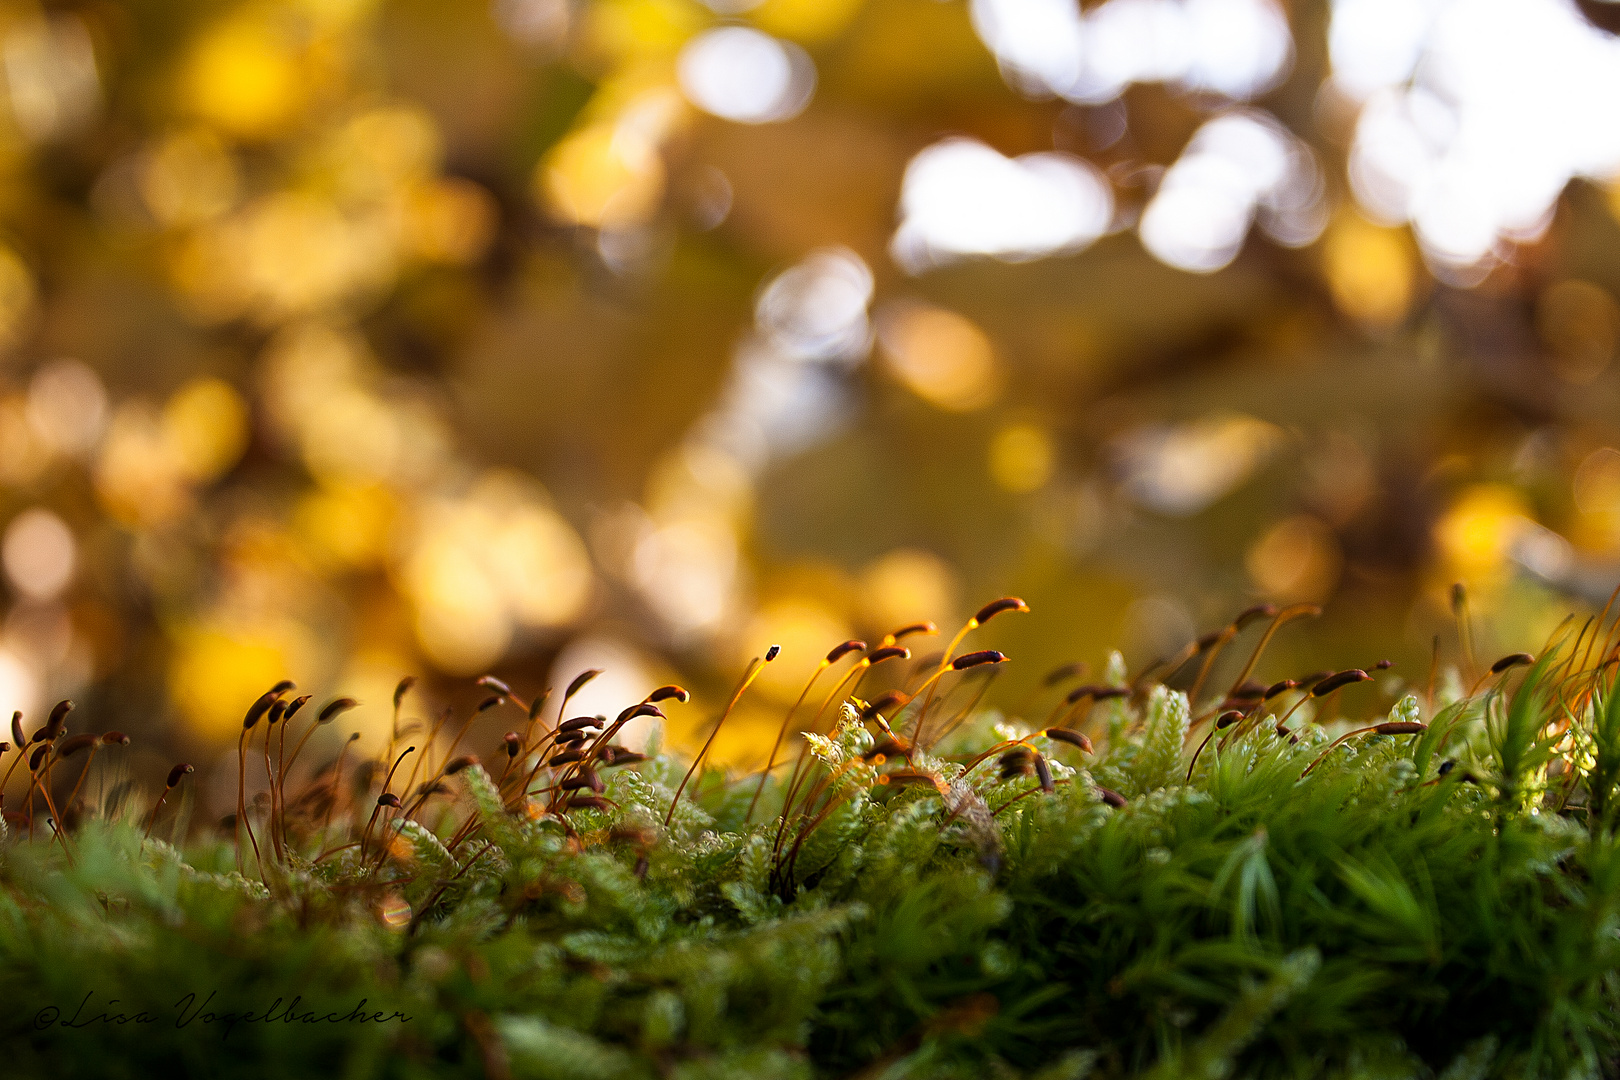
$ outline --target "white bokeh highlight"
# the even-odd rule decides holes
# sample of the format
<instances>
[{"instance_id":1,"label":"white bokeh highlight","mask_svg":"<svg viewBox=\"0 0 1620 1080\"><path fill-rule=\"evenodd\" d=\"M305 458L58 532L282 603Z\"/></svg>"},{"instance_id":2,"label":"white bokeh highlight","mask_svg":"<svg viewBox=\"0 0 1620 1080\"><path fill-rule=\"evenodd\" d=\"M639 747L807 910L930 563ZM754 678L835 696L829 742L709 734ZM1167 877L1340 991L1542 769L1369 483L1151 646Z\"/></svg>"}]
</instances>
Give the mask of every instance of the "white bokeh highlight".
<instances>
[{"instance_id":1,"label":"white bokeh highlight","mask_svg":"<svg viewBox=\"0 0 1620 1080\"><path fill-rule=\"evenodd\" d=\"M1131 83L1166 83L1183 90L1217 93L1235 101L1245 101L1275 86L1287 74L1293 59L1293 43L1286 16L1274 0L1110 0L1083 14L1076 0L972 0L970 9L976 33L996 57L1007 82L1030 96L1056 96L1078 103L1101 103L1115 98Z\"/></svg>"},{"instance_id":2,"label":"white bokeh highlight","mask_svg":"<svg viewBox=\"0 0 1620 1080\"><path fill-rule=\"evenodd\" d=\"M23 511L8 524L0 541L0 562L10 583L18 592L35 600L48 600L60 594L72 580L77 560L76 545L72 532L62 519L47 509L37 507Z\"/></svg>"},{"instance_id":3,"label":"white bokeh highlight","mask_svg":"<svg viewBox=\"0 0 1620 1080\"><path fill-rule=\"evenodd\" d=\"M695 106L715 116L738 123L759 124L787 120L802 111L813 96L817 76L813 62L802 48L745 26L722 26L697 35L682 49L677 61L677 76L683 93Z\"/></svg>"},{"instance_id":4,"label":"white bokeh highlight","mask_svg":"<svg viewBox=\"0 0 1620 1080\"><path fill-rule=\"evenodd\" d=\"M1620 115L1610 106L1620 98L1620 40L1591 26L1569 0L1336 0L1330 32L1333 91L1362 104L1350 156L1350 181L1356 198L1374 218L1391 225L1410 222L1428 260L1442 273L1491 266L1513 242L1537 239L1550 222L1554 204L1569 180L1581 176L1604 181L1620 172Z\"/></svg>"},{"instance_id":5,"label":"white bokeh highlight","mask_svg":"<svg viewBox=\"0 0 1620 1080\"><path fill-rule=\"evenodd\" d=\"M1215 117L1197 131L1177 161L1166 171L1155 195L1144 210L1138 228L1144 247L1160 261L1179 269L1206 274L1228 265L1238 254L1251 226L1257 222L1269 237L1283 246L1298 247L1314 242L1325 226L1328 212L1322 175L1311 150L1265 113L1244 108Z\"/></svg>"},{"instance_id":6,"label":"white bokeh highlight","mask_svg":"<svg viewBox=\"0 0 1620 1080\"><path fill-rule=\"evenodd\" d=\"M991 256L1008 261L1021 261L1082 250L1107 231L1113 216L1112 190L1106 179L1088 162L1062 153L1035 153L1009 159L983 143L968 138L951 138L922 150L909 162L900 191L901 223L891 243L891 254L911 274L967 256Z\"/></svg>"}]
</instances>

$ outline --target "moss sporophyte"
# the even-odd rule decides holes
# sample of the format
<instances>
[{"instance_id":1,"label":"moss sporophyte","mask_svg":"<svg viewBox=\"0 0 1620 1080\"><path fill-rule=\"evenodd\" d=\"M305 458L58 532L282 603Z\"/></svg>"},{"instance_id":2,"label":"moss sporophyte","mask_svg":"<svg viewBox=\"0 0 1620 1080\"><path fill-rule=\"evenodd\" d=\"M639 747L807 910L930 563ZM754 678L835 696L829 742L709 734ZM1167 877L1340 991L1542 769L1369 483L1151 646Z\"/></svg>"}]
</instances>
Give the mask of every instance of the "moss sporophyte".
<instances>
[{"instance_id":1,"label":"moss sporophyte","mask_svg":"<svg viewBox=\"0 0 1620 1080\"><path fill-rule=\"evenodd\" d=\"M210 1075L613 1077L1605 1076L1620 1063L1620 792L1620 630L1605 617L1563 626L1539 651L1477 662L1471 639L1414 683L1386 662L1308 673L1276 670L1268 646L1316 608L1256 606L1133 675L1116 653L1090 683L1078 662L1025 678L1018 694L991 693L1018 658L968 642L982 624L1029 610L1013 596L986 605L937 653L913 661L911 649L938 629L923 622L827 651L782 717L758 772L726 774L707 757L777 649L759 656L715 709L692 759L623 745L625 730L699 702L668 684L608 715L568 715L595 670L530 698L493 676L477 709L410 719L421 692L402 681L381 747L334 739L320 764L299 756L359 704L343 697L319 707L281 682L248 706L237 744L235 811L212 830L188 827L198 800L189 763L134 784L85 781L133 768L127 735L73 730L66 701L31 729L19 713L1 750L18 780L0 844L0 981L8 1075L172 1075L174 1061ZM477 716L508 730L488 746L467 746Z\"/></svg>"}]
</instances>

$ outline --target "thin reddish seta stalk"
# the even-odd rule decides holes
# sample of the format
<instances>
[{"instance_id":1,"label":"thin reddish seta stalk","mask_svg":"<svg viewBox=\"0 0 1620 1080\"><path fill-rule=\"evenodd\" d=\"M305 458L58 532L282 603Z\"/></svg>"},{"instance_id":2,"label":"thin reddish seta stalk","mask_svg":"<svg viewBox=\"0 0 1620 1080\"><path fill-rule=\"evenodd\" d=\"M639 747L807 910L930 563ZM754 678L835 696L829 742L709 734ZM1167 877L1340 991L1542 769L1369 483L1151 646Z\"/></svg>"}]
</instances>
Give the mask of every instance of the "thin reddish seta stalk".
<instances>
[{"instance_id":1,"label":"thin reddish seta stalk","mask_svg":"<svg viewBox=\"0 0 1620 1080\"><path fill-rule=\"evenodd\" d=\"M276 779L273 785L271 810L272 826L279 834L281 850L285 853L287 845L285 779L287 774L287 759L285 749L287 730L293 720L307 705L310 699L307 695L295 701L282 716L278 744L276 770Z\"/></svg>"},{"instance_id":2,"label":"thin reddish seta stalk","mask_svg":"<svg viewBox=\"0 0 1620 1080\"><path fill-rule=\"evenodd\" d=\"M1319 615L1322 609L1316 604L1303 603L1287 607L1277 612L1229 690L1227 696L1238 689L1249 677L1277 631L1287 623L1301 617ZM1218 705L1192 720L1193 727L1222 711Z\"/></svg>"},{"instance_id":3,"label":"thin reddish seta stalk","mask_svg":"<svg viewBox=\"0 0 1620 1080\"><path fill-rule=\"evenodd\" d=\"M1335 749L1351 738L1363 734L1375 731L1386 724L1373 724L1347 732L1327 747L1314 759L1307 766L1301 775L1302 779L1312 771ZM1401 734L1415 734L1418 732L1401 732Z\"/></svg>"},{"instance_id":4,"label":"thin reddish seta stalk","mask_svg":"<svg viewBox=\"0 0 1620 1080\"><path fill-rule=\"evenodd\" d=\"M89 773L97 751L101 744L99 739L88 747L88 753L86 762L79 776L64 805L71 809Z\"/></svg>"},{"instance_id":5,"label":"thin reddish seta stalk","mask_svg":"<svg viewBox=\"0 0 1620 1080\"><path fill-rule=\"evenodd\" d=\"M0 779L0 807L3 807L4 797L4 792L16 768L27 756L26 744L14 748L16 755L11 765L7 770L3 779Z\"/></svg>"},{"instance_id":6,"label":"thin reddish seta stalk","mask_svg":"<svg viewBox=\"0 0 1620 1080\"><path fill-rule=\"evenodd\" d=\"M800 814L800 820L819 813L816 808L819 800L830 792L839 779L851 769L861 764L879 765L884 759L880 756L870 763L861 758L853 758L844 762L816 783L807 793L804 801L805 805Z\"/></svg>"},{"instance_id":7,"label":"thin reddish seta stalk","mask_svg":"<svg viewBox=\"0 0 1620 1080\"><path fill-rule=\"evenodd\" d=\"M808 733L816 733L822 715L835 698L839 698L845 686L850 686L845 697L854 695L866 673L874 666L873 656L898 647L892 644L892 635L884 640L891 642L870 651L846 673L826 696L804 730ZM808 759L808 743L800 746L793 771L789 778L778 829L773 849L779 849L787 816L799 789L806 775L805 766ZM887 657L897 659L909 658L909 651Z\"/></svg>"},{"instance_id":8,"label":"thin reddish seta stalk","mask_svg":"<svg viewBox=\"0 0 1620 1080\"><path fill-rule=\"evenodd\" d=\"M568 702L588 683L601 674L601 669L589 669L577 676L567 687L559 704L555 721L551 729L555 731L556 727L564 722Z\"/></svg>"},{"instance_id":9,"label":"thin reddish seta stalk","mask_svg":"<svg viewBox=\"0 0 1620 1080\"><path fill-rule=\"evenodd\" d=\"M55 753L52 749L47 751L38 773L34 774L30 782L30 786L25 796L29 812L29 820L30 838L32 838L33 816L33 790L37 785L46 796L47 805L53 815L57 812L51 807L48 793L51 780L51 771L55 763Z\"/></svg>"},{"instance_id":10,"label":"thin reddish seta stalk","mask_svg":"<svg viewBox=\"0 0 1620 1080\"><path fill-rule=\"evenodd\" d=\"M1598 631L1601 631L1607 621L1610 612L1620 594L1620 585L1611 593L1597 620ZM1590 664L1592 646L1596 644L1598 633L1594 632L1592 641L1588 646L1587 651L1581 662L1581 668L1585 668ZM1600 658L1604 653L1599 653Z\"/></svg>"},{"instance_id":11,"label":"thin reddish seta stalk","mask_svg":"<svg viewBox=\"0 0 1620 1080\"><path fill-rule=\"evenodd\" d=\"M999 676L1001 668L999 666L990 668L973 697L947 722L945 727L935 738L935 746L940 745L969 717L988 691L990 684ZM946 698L941 699L941 705L950 698L948 694Z\"/></svg>"},{"instance_id":12,"label":"thin reddish seta stalk","mask_svg":"<svg viewBox=\"0 0 1620 1080\"><path fill-rule=\"evenodd\" d=\"M422 752L413 762L412 768L403 789L408 792L414 790L419 770L425 769L429 779L423 782L430 784L436 780L431 762L434 748L441 730L452 714L452 710L447 707L440 712L438 719L430 730ZM440 767L449 760L445 758Z\"/></svg>"},{"instance_id":13,"label":"thin reddish seta stalk","mask_svg":"<svg viewBox=\"0 0 1620 1080\"><path fill-rule=\"evenodd\" d=\"M910 744L915 751L925 749L920 740L929 706L933 699L935 690L940 679L953 668L947 662L945 666L931 674L916 690L911 696L913 700L926 689L930 692L918 713Z\"/></svg>"},{"instance_id":14,"label":"thin reddish seta stalk","mask_svg":"<svg viewBox=\"0 0 1620 1080\"><path fill-rule=\"evenodd\" d=\"M1434 711L1435 694L1439 668L1440 648L1440 638L1437 633L1432 639L1431 660L1425 694L1426 711L1432 715Z\"/></svg>"},{"instance_id":15,"label":"thin reddish seta stalk","mask_svg":"<svg viewBox=\"0 0 1620 1080\"><path fill-rule=\"evenodd\" d=\"M1478 666L1475 657L1472 629L1466 587L1460 582L1452 586L1452 609L1457 628L1463 658L1470 678L1474 677Z\"/></svg>"},{"instance_id":16,"label":"thin reddish seta stalk","mask_svg":"<svg viewBox=\"0 0 1620 1080\"><path fill-rule=\"evenodd\" d=\"M531 704L528 711L528 719L524 734L524 745L528 747L532 743L534 727L541 722L541 714L553 690L548 686Z\"/></svg>"},{"instance_id":17,"label":"thin reddish seta stalk","mask_svg":"<svg viewBox=\"0 0 1620 1080\"><path fill-rule=\"evenodd\" d=\"M686 786L701 765L726 720L753 682L764 669L779 653L779 647L774 645L765 653L764 659L757 658L753 661L704 744L690 766L673 798L664 823L666 828L673 819L673 815Z\"/></svg>"},{"instance_id":18,"label":"thin reddish seta stalk","mask_svg":"<svg viewBox=\"0 0 1620 1080\"><path fill-rule=\"evenodd\" d=\"M344 760L349 746L357 739L359 733L354 733L343 744L335 764L331 784L331 793L321 831L321 839L317 849L326 847L331 821L342 791L341 785Z\"/></svg>"},{"instance_id":19,"label":"thin reddish seta stalk","mask_svg":"<svg viewBox=\"0 0 1620 1080\"><path fill-rule=\"evenodd\" d=\"M394 762L385 779L382 790L360 842L360 862L365 863L368 843L371 830L385 804L382 799L391 794L389 789L393 778L404 758L414 752L416 747L412 746L404 750ZM398 805L397 797L394 802L394 806Z\"/></svg>"},{"instance_id":20,"label":"thin reddish seta stalk","mask_svg":"<svg viewBox=\"0 0 1620 1080\"><path fill-rule=\"evenodd\" d=\"M1021 599L1014 597L1005 597L984 606L965 623L950 642L942 655L939 667L929 688L929 692L920 709L912 740L913 746L922 747L921 739L930 706L937 688L937 680L950 667L956 649L967 635L1003 611L1028 612L1028 607Z\"/></svg>"},{"instance_id":21,"label":"thin reddish seta stalk","mask_svg":"<svg viewBox=\"0 0 1620 1080\"><path fill-rule=\"evenodd\" d=\"M66 825L52 798L49 785L49 772L55 756L54 752L49 752L41 772L46 778L39 785L41 793L52 816L53 828L53 838L59 840L71 866L77 864L66 837ZM31 806L32 800L30 790L29 802Z\"/></svg>"},{"instance_id":22,"label":"thin reddish seta stalk","mask_svg":"<svg viewBox=\"0 0 1620 1080\"><path fill-rule=\"evenodd\" d=\"M239 779L236 841L238 872L242 872L244 868L243 862L244 854L240 846L240 830L246 829L253 847L256 859L262 871L263 861L246 812L245 785L246 779L246 748L251 738L252 727L244 729L239 739Z\"/></svg>"},{"instance_id":23,"label":"thin reddish seta stalk","mask_svg":"<svg viewBox=\"0 0 1620 1080\"><path fill-rule=\"evenodd\" d=\"M1189 703L1196 703L1211 672L1215 661L1225 646L1237 636L1238 630L1236 625L1229 625L1221 629L1205 651L1203 662L1192 686L1187 692Z\"/></svg>"},{"instance_id":24,"label":"thin reddish seta stalk","mask_svg":"<svg viewBox=\"0 0 1620 1080\"><path fill-rule=\"evenodd\" d=\"M277 775L272 766L271 753L271 740L274 730L273 723L266 731L263 756L266 769L269 798L269 802L266 820L266 827L272 848L278 861L285 862L285 854L275 825L276 819L276 802L275 795Z\"/></svg>"},{"instance_id":25,"label":"thin reddish seta stalk","mask_svg":"<svg viewBox=\"0 0 1620 1080\"><path fill-rule=\"evenodd\" d=\"M158 814L165 802L168 794L173 790L173 786L166 786L155 802L144 831L143 837L149 837L152 829L155 824Z\"/></svg>"},{"instance_id":26,"label":"thin reddish seta stalk","mask_svg":"<svg viewBox=\"0 0 1620 1080\"><path fill-rule=\"evenodd\" d=\"M793 716L823 672L835 662L830 655L821 659L793 704L785 715L778 731L766 764L760 775L760 779L745 815L744 824L749 822L761 796L766 782L775 767L775 761Z\"/></svg>"}]
</instances>

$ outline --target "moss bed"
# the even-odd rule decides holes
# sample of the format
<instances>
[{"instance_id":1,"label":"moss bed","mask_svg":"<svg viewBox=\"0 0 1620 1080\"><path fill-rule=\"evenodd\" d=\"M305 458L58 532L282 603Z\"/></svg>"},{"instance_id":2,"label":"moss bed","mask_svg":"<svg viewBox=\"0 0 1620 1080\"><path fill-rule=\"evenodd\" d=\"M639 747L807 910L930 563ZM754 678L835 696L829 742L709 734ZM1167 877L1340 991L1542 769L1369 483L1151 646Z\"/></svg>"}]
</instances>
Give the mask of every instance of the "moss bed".
<instances>
[{"instance_id":1,"label":"moss bed","mask_svg":"<svg viewBox=\"0 0 1620 1080\"><path fill-rule=\"evenodd\" d=\"M138 796L124 786L92 806L71 794L81 762L116 737L76 737L62 708L0 759L54 794L10 809L0 855L0 1020L5 1076L528 1077L556 1080L863 1077L1554 1077L1615 1075L1620 1054L1620 846L1614 834L1620 739L1613 643L1589 628L1525 655L1406 686L1392 673L1353 671L1261 686L1262 657L1220 688L1205 679L1219 650L1251 650L1299 611L1259 609L1134 678L1117 658L1092 684L1057 671L1028 717L978 706L1005 657L955 646L926 664L902 655L920 636L835 651L792 723L764 784L651 750L646 758L615 747L616 719L568 727L560 694L527 703L493 679L491 707L528 710L517 731L477 761L450 741L467 718L450 718L428 739L405 730L388 761L333 760L296 790L276 783L221 832L183 828L190 780L182 767ZM343 721L344 699L317 710L280 686L247 713L241 753L271 755L270 776L289 775L308 730ZM1384 695L1394 708L1356 725L1334 718L1352 694ZM669 687L621 716L669 708L686 694ZM874 669L900 688L865 700L861 685ZM1022 603L986 606L979 621L1015 615ZM395 763L413 737L431 752Z\"/></svg>"}]
</instances>

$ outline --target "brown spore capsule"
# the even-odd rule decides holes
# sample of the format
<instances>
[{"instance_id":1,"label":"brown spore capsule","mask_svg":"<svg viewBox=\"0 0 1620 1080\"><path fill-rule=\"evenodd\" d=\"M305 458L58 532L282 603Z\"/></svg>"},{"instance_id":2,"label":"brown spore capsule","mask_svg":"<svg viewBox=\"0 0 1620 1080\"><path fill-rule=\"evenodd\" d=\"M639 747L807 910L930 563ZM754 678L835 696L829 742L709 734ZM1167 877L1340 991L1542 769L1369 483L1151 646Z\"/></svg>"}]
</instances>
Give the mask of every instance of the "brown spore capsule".
<instances>
[{"instance_id":1,"label":"brown spore capsule","mask_svg":"<svg viewBox=\"0 0 1620 1080\"><path fill-rule=\"evenodd\" d=\"M283 715L283 721L289 721L312 699L312 695L303 695L292 701L288 706Z\"/></svg>"},{"instance_id":2,"label":"brown spore capsule","mask_svg":"<svg viewBox=\"0 0 1620 1080\"><path fill-rule=\"evenodd\" d=\"M464 755L451 760L444 768L445 775L454 775L471 766L479 763L478 757L474 755Z\"/></svg>"},{"instance_id":3,"label":"brown spore capsule","mask_svg":"<svg viewBox=\"0 0 1620 1080\"><path fill-rule=\"evenodd\" d=\"M1500 674L1514 667L1528 665L1534 663L1534 657L1529 654L1520 652L1503 657L1492 664L1490 670L1492 674Z\"/></svg>"},{"instance_id":4,"label":"brown spore capsule","mask_svg":"<svg viewBox=\"0 0 1620 1080\"><path fill-rule=\"evenodd\" d=\"M166 790L175 788L184 776L195 772L194 767L187 763L178 763L170 771L166 779Z\"/></svg>"},{"instance_id":5,"label":"brown spore capsule","mask_svg":"<svg viewBox=\"0 0 1620 1080\"><path fill-rule=\"evenodd\" d=\"M1216 729L1223 729L1231 726L1239 721L1243 718L1244 713L1238 710L1234 709L1223 712L1219 715L1215 722Z\"/></svg>"},{"instance_id":6,"label":"brown spore capsule","mask_svg":"<svg viewBox=\"0 0 1620 1080\"><path fill-rule=\"evenodd\" d=\"M1427 725L1420 722L1404 721L1392 721L1377 725L1372 729L1376 734L1389 735L1417 734L1427 730Z\"/></svg>"},{"instance_id":7,"label":"brown spore capsule","mask_svg":"<svg viewBox=\"0 0 1620 1080\"><path fill-rule=\"evenodd\" d=\"M1033 764L1036 776L1043 792L1048 793L1055 791L1055 786L1049 765L1044 757L1038 753L1034 755Z\"/></svg>"},{"instance_id":8,"label":"brown spore capsule","mask_svg":"<svg viewBox=\"0 0 1620 1080\"><path fill-rule=\"evenodd\" d=\"M382 807L397 808L401 806L401 802L397 795L385 792L377 798L377 806Z\"/></svg>"},{"instance_id":9,"label":"brown spore capsule","mask_svg":"<svg viewBox=\"0 0 1620 1080\"><path fill-rule=\"evenodd\" d=\"M503 741L505 745L505 750L509 758L516 758L522 749L522 740L518 733L514 732L508 732L503 735Z\"/></svg>"},{"instance_id":10,"label":"brown spore capsule","mask_svg":"<svg viewBox=\"0 0 1620 1080\"><path fill-rule=\"evenodd\" d=\"M66 758L95 743L98 737L92 734L82 734L63 739L58 748L58 757Z\"/></svg>"},{"instance_id":11,"label":"brown spore capsule","mask_svg":"<svg viewBox=\"0 0 1620 1080\"><path fill-rule=\"evenodd\" d=\"M130 744L130 737L126 734L117 730L111 730L104 734L101 738L102 745L107 746L119 745L120 746L126 746Z\"/></svg>"},{"instance_id":12,"label":"brown spore capsule","mask_svg":"<svg viewBox=\"0 0 1620 1080\"><path fill-rule=\"evenodd\" d=\"M396 709L400 706L405 696L417 682L416 676L408 675L401 679L397 685L393 695L393 704Z\"/></svg>"},{"instance_id":13,"label":"brown spore capsule","mask_svg":"<svg viewBox=\"0 0 1620 1080\"><path fill-rule=\"evenodd\" d=\"M599 726L598 718L591 716L581 716L563 722L555 729L560 733L569 733Z\"/></svg>"},{"instance_id":14,"label":"brown spore capsule","mask_svg":"<svg viewBox=\"0 0 1620 1080\"><path fill-rule=\"evenodd\" d=\"M1071 690L1066 696L1065 700L1067 704L1076 704L1082 699L1088 697L1095 697L1099 692L1109 688L1095 684L1084 684Z\"/></svg>"},{"instance_id":15,"label":"brown spore capsule","mask_svg":"<svg viewBox=\"0 0 1620 1080\"><path fill-rule=\"evenodd\" d=\"M892 710L902 707L911 700L910 696L899 690L888 690L867 704L861 711L862 719L869 720L878 715L887 715Z\"/></svg>"},{"instance_id":16,"label":"brown spore capsule","mask_svg":"<svg viewBox=\"0 0 1620 1080\"><path fill-rule=\"evenodd\" d=\"M66 715L75 707L73 701L64 699L54 706L43 729L35 734L35 739L43 739L47 741L53 741L60 736L65 726Z\"/></svg>"},{"instance_id":17,"label":"brown spore capsule","mask_svg":"<svg viewBox=\"0 0 1620 1080\"><path fill-rule=\"evenodd\" d=\"M1061 665L1045 675L1041 681L1041 685L1048 688L1067 680L1083 674L1087 670L1087 666L1084 662L1076 661Z\"/></svg>"},{"instance_id":18,"label":"brown spore capsule","mask_svg":"<svg viewBox=\"0 0 1620 1080\"><path fill-rule=\"evenodd\" d=\"M486 674L476 679L476 684L496 691L506 696L511 696L511 688L506 682L492 675Z\"/></svg>"},{"instance_id":19,"label":"brown spore capsule","mask_svg":"<svg viewBox=\"0 0 1620 1080\"><path fill-rule=\"evenodd\" d=\"M14 711L11 721L11 729L14 745L20 749L27 744L21 723L22 717L22 711Z\"/></svg>"},{"instance_id":20,"label":"brown spore capsule","mask_svg":"<svg viewBox=\"0 0 1620 1080\"><path fill-rule=\"evenodd\" d=\"M1004 780L1027 774L1030 770L1032 764L1033 754L1028 748L1020 746L1006 752L997 759L1001 777Z\"/></svg>"},{"instance_id":21,"label":"brown spore capsule","mask_svg":"<svg viewBox=\"0 0 1620 1080\"><path fill-rule=\"evenodd\" d=\"M497 694L486 698L475 709L475 714L480 714L493 708L501 703L505 698L501 695Z\"/></svg>"},{"instance_id":22,"label":"brown spore capsule","mask_svg":"<svg viewBox=\"0 0 1620 1080\"><path fill-rule=\"evenodd\" d=\"M1005 654L992 649L969 652L952 660L951 668L956 671L960 671L979 666L1002 663L1007 660Z\"/></svg>"},{"instance_id":23,"label":"brown spore capsule","mask_svg":"<svg viewBox=\"0 0 1620 1080\"><path fill-rule=\"evenodd\" d=\"M575 677L566 688L565 697L571 698L588 683L602 673L603 669L588 669Z\"/></svg>"},{"instance_id":24,"label":"brown spore capsule","mask_svg":"<svg viewBox=\"0 0 1620 1080\"><path fill-rule=\"evenodd\" d=\"M1275 617L1279 611L1275 605L1268 603L1260 603L1245 609L1234 618L1232 626L1240 631L1257 620Z\"/></svg>"},{"instance_id":25,"label":"brown spore capsule","mask_svg":"<svg viewBox=\"0 0 1620 1080\"><path fill-rule=\"evenodd\" d=\"M1095 790L1103 802L1109 806L1117 809L1125 807L1127 803L1126 798L1114 790L1100 786L1096 786Z\"/></svg>"},{"instance_id":26,"label":"brown spore capsule","mask_svg":"<svg viewBox=\"0 0 1620 1080\"><path fill-rule=\"evenodd\" d=\"M975 615L973 619L974 623L981 626L999 614L1009 611L1027 612L1030 608L1020 597L1008 596L990 602L983 606Z\"/></svg>"},{"instance_id":27,"label":"brown spore capsule","mask_svg":"<svg viewBox=\"0 0 1620 1080\"><path fill-rule=\"evenodd\" d=\"M1262 700L1267 701L1289 690L1296 688L1300 684L1294 680L1288 679L1284 679L1268 687L1263 695Z\"/></svg>"},{"instance_id":28,"label":"brown spore capsule","mask_svg":"<svg viewBox=\"0 0 1620 1080\"><path fill-rule=\"evenodd\" d=\"M647 697L647 703L659 702L673 698L682 703L690 701L690 695L687 690L675 684L667 684L654 690Z\"/></svg>"},{"instance_id":29,"label":"brown spore capsule","mask_svg":"<svg viewBox=\"0 0 1620 1080\"><path fill-rule=\"evenodd\" d=\"M849 639L836 646L826 654L825 661L828 665L834 664L851 652L862 651L867 647L865 642L858 639Z\"/></svg>"},{"instance_id":30,"label":"brown spore capsule","mask_svg":"<svg viewBox=\"0 0 1620 1080\"><path fill-rule=\"evenodd\" d=\"M548 767L556 767L573 763L582 759L584 752L576 750L561 751L553 756L547 762Z\"/></svg>"},{"instance_id":31,"label":"brown spore capsule","mask_svg":"<svg viewBox=\"0 0 1620 1080\"><path fill-rule=\"evenodd\" d=\"M772 662L780 655L781 647L777 644L772 644L765 653L764 662Z\"/></svg>"},{"instance_id":32,"label":"brown spore capsule","mask_svg":"<svg viewBox=\"0 0 1620 1080\"><path fill-rule=\"evenodd\" d=\"M1230 692L1229 698L1238 701L1257 701L1263 699L1268 688L1264 685L1252 680L1247 680Z\"/></svg>"},{"instance_id":33,"label":"brown spore capsule","mask_svg":"<svg viewBox=\"0 0 1620 1080\"><path fill-rule=\"evenodd\" d=\"M324 724L329 723L339 715L358 706L358 701L349 697L340 697L326 704L317 715L317 724Z\"/></svg>"},{"instance_id":34,"label":"brown spore capsule","mask_svg":"<svg viewBox=\"0 0 1620 1080\"><path fill-rule=\"evenodd\" d=\"M647 701L632 706L620 713L614 724L622 724L643 716L651 716L664 718L665 714L655 706Z\"/></svg>"},{"instance_id":35,"label":"brown spore capsule","mask_svg":"<svg viewBox=\"0 0 1620 1080\"><path fill-rule=\"evenodd\" d=\"M899 645L891 645L874 650L866 657L868 665L875 665L893 659L909 659L911 654L909 649Z\"/></svg>"},{"instance_id":36,"label":"brown spore capsule","mask_svg":"<svg viewBox=\"0 0 1620 1080\"><path fill-rule=\"evenodd\" d=\"M1345 686L1370 680L1371 676L1361 669L1349 669L1331 675L1317 683L1311 691L1311 697L1321 697Z\"/></svg>"},{"instance_id":37,"label":"brown spore capsule","mask_svg":"<svg viewBox=\"0 0 1620 1080\"><path fill-rule=\"evenodd\" d=\"M243 726L244 730L251 730L265 715L271 707L285 691L272 689L259 697L246 712Z\"/></svg>"},{"instance_id":38,"label":"brown spore capsule","mask_svg":"<svg viewBox=\"0 0 1620 1080\"><path fill-rule=\"evenodd\" d=\"M904 755L909 748L906 744L890 737L879 741L862 756L867 760L871 761L881 758L895 757Z\"/></svg>"},{"instance_id":39,"label":"brown spore capsule","mask_svg":"<svg viewBox=\"0 0 1620 1080\"><path fill-rule=\"evenodd\" d=\"M1085 734L1069 729L1056 727L1046 729L1043 733L1046 737L1075 746L1089 754L1094 753L1093 743Z\"/></svg>"}]
</instances>

